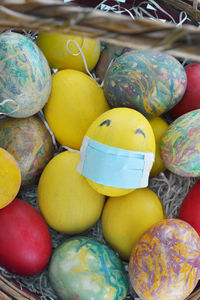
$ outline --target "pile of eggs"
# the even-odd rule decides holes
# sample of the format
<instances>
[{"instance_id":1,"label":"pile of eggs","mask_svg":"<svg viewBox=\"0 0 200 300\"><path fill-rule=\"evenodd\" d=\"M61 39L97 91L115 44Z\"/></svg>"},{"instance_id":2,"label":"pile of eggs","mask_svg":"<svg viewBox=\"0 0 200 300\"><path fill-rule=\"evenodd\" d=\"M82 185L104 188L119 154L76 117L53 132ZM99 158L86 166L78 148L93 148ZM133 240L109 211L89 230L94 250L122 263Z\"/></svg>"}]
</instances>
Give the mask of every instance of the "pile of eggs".
<instances>
[{"instance_id":1,"label":"pile of eggs","mask_svg":"<svg viewBox=\"0 0 200 300\"><path fill-rule=\"evenodd\" d=\"M163 205L157 194L148 187L149 178L156 176L167 169L177 175L185 177L198 177L200 173L200 91L198 91L200 64L196 63L183 67L177 59L167 54L151 50L136 50L108 45L102 50L100 41L93 39L54 33L39 33L36 42L22 34L13 32L5 32L0 34L0 140L0 266L14 274L22 276L34 276L47 269L50 284L59 299L68 300L78 299L115 300L126 299L129 281L139 297L144 300L183 300L193 291L198 282L200 274L200 226L199 199L200 185L199 181L192 187L182 204L177 218L167 218ZM37 209L31 204L19 198L19 192L23 189L28 189L32 184L37 185ZM83 234L100 220L105 243L100 242ZM54 232L66 234L68 238L54 249L50 229ZM91 72L99 77L99 81L88 75L86 71ZM166 120L165 115L173 120L170 125ZM128 273L123 262L129 262Z\"/></svg>"}]
</instances>

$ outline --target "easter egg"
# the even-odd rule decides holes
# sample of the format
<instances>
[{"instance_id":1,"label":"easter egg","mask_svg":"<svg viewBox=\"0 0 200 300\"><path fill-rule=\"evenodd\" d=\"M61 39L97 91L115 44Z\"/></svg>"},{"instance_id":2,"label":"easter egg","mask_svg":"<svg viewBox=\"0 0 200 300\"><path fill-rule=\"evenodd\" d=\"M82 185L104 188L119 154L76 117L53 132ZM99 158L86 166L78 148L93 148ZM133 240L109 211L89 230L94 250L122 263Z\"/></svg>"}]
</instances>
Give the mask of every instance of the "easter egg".
<instances>
[{"instance_id":1,"label":"easter egg","mask_svg":"<svg viewBox=\"0 0 200 300\"><path fill-rule=\"evenodd\" d=\"M109 107L105 99L103 91L92 78L82 72L74 70L63 70L58 72L53 76L52 83L52 89L50 97L44 111L46 119L55 136L55 137L60 144L76 149L80 148L85 132L93 121L101 114L109 108Z\"/></svg>"},{"instance_id":2,"label":"easter egg","mask_svg":"<svg viewBox=\"0 0 200 300\"><path fill-rule=\"evenodd\" d=\"M164 172L166 168L163 161L162 160L160 154L160 145L162 138L166 132L168 128L168 126L167 122L160 117L156 117L151 119L150 118L149 122L153 130L155 138L156 143L156 147L155 160L152 167L151 172L151 176L157 176L160 172Z\"/></svg>"},{"instance_id":3,"label":"easter egg","mask_svg":"<svg viewBox=\"0 0 200 300\"><path fill-rule=\"evenodd\" d=\"M31 276L39 273L46 267L51 255L51 239L48 227L39 212L31 205L25 201L16 198L7 206L0 210L0 265L10 272L23 276Z\"/></svg>"},{"instance_id":4,"label":"easter egg","mask_svg":"<svg viewBox=\"0 0 200 300\"><path fill-rule=\"evenodd\" d=\"M127 52L131 50L130 48L124 48L126 47L110 44L106 44L105 47L102 52L99 59L95 69L95 74L96 72L97 77L103 80L108 68L113 61L118 57Z\"/></svg>"},{"instance_id":5,"label":"easter egg","mask_svg":"<svg viewBox=\"0 0 200 300\"><path fill-rule=\"evenodd\" d=\"M144 233L134 248L131 255L129 266L129 273L132 286L141 299L146 300L155 300L160 299L175 300L183 300L193 291L199 279L200 273L200 239L196 231L187 223L181 220L175 219L165 219L152 226L151 228Z\"/></svg>"},{"instance_id":6,"label":"easter egg","mask_svg":"<svg viewBox=\"0 0 200 300\"><path fill-rule=\"evenodd\" d=\"M180 207L178 218L188 223L196 230L200 237L200 181L197 181L189 191L185 198L184 199Z\"/></svg>"},{"instance_id":7,"label":"easter egg","mask_svg":"<svg viewBox=\"0 0 200 300\"><path fill-rule=\"evenodd\" d=\"M121 107L123 106L133 108L139 111L147 117L153 117L161 115L163 113L168 111L180 101L185 91L187 80L183 66L173 57L167 54L151 50L132 50L132 51L125 53L114 61L106 74L104 82L104 88L105 96L109 104L113 107Z\"/></svg>"},{"instance_id":8,"label":"easter egg","mask_svg":"<svg viewBox=\"0 0 200 300\"><path fill-rule=\"evenodd\" d=\"M125 260L129 260L132 249L142 234L154 224L164 218L164 213L161 202L158 197L154 192L147 188L137 189L127 195L119 197L109 197L104 207L102 215L102 228L104 237L108 243L113 249L119 253L120 257Z\"/></svg>"},{"instance_id":9,"label":"easter egg","mask_svg":"<svg viewBox=\"0 0 200 300\"><path fill-rule=\"evenodd\" d=\"M0 119L0 146L9 152L16 160L19 166L21 173L22 181L22 185L26 185L36 183L38 178L45 166L52 157L54 151L54 147L51 136L49 132L40 118L36 116L32 116L27 118L13 118L7 117Z\"/></svg>"},{"instance_id":10,"label":"easter egg","mask_svg":"<svg viewBox=\"0 0 200 300\"><path fill-rule=\"evenodd\" d=\"M12 32L5 32L0 34L0 55L1 59L0 70L1 79L0 84L0 111L12 117L22 118L34 115L43 108L49 97L51 89L51 74L49 66L46 59L41 51L35 43L29 38L21 34Z\"/></svg>"},{"instance_id":11,"label":"easter egg","mask_svg":"<svg viewBox=\"0 0 200 300\"><path fill-rule=\"evenodd\" d=\"M122 263L115 253L105 245L100 243L96 240L85 237L75 237L61 244L54 252L51 259L49 267L49 276L50 282L60 299L65 300L72 300L77 299L81 300L90 299L100 300L104 299L115 300L125 299L128 288L127 277Z\"/></svg>"},{"instance_id":12,"label":"easter egg","mask_svg":"<svg viewBox=\"0 0 200 300\"><path fill-rule=\"evenodd\" d=\"M99 58L100 54L101 46L100 41L95 39L59 33L50 33L40 32L38 35L37 44L44 54L47 59L49 64L51 68L55 68L59 70L64 69L73 69L81 71L86 73L86 69L85 67L83 58L81 54L83 54L87 64L89 71L94 68Z\"/></svg>"},{"instance_id":13,"label":"easter egg","mask_svg":"<svg viewBox=\"0 0 200 300\"><path fill-rule=\"evenodd\" d=\"M200 88L199 84L200 78L200 63L194 63L188 65L184 67L186 73L187 79L187 86L184 94L180 102L173 107L169 112L172 117L176 119L177 118L182 115L190 111L195 110L200 108Z\"/></svg>"},{"instance_id":14,"label":"easter egg","mask_svg":"<svg viewBox=\"0 0 200 300\"><path fill-rule=\"evenodd\" d=\"M21 184L21 174L19 166L16 160L15 159L9 152L2 148L0 148L0 209L4 207L14 200L20 188Z\"/></svg>"},{"instance_id":15,"label":"easter egg","mask_svg":"<svg viewBox=\"0 0 200 300\"><path fill-rule=\"evenodd\" d=\"M171 124L163 137L161 141L161 158L167 168L172 172L178 175L186 177L198 177L200 174L200 163L199 159L200 151L200 109L186 113L177 119Z\"/></svg>"},{"instance_id":16,"label":"easter egg","mask_svg":"<svg viewBox=\"0 0 200 300\"><path fill-rule=\"evenodd\" d=\"M147 153L148 152L155 154L155 140L154 136L153 131L147 119L140 113L135 110L128 108L116 108L107 111L98 117L90 126L84 135L98 142L118 149L122 149ZM104 184L100 184L88 178L87 179L90 185L98 192L105 195L110 196L119 196L124 195L130 193L133 189L128 189L119 187L115 187ZM97 162L93 167L95 172L97 172ZM119 170L123 167L119 166ZM103 166L103 161L101 162L102 166ZM109 170L105 171L105 173Z\"/></svg>"},{"instance_id":17,"label":"easter egg","mask_svg":"<svg viewBox=\"0 0 200 300\"><path fill-rule=\"evenodd\" d=\"M84 177L79 174L76 170L79 160L80 155L76 152L64 151L53 158L46 166L40 178L38 188L38 203L41 212L48 224L54 229L60 232L71 234L80 233L90 228L96 223L100 216L104 203L104 196L99 194L92 189Z\"/></svg>"}]
</instances>

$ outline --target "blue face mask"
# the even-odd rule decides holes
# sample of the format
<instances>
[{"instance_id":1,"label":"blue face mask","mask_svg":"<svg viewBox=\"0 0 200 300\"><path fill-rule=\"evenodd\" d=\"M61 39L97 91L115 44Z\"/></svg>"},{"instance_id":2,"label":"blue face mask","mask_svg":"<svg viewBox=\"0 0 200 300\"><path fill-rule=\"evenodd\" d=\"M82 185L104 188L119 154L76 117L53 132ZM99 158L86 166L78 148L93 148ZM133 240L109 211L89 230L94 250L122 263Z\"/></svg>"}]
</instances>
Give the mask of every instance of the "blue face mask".
<instances>
[{"instance_id":1,"label":"blue face mask","mask_svg":"<svg viewBox=\"0 0 200 300\"><path fill-rule=\"evenodd\" d=\"M148 186L148 182L149 176L150 171L155 158L154 154L150 152L139 152L126 150L105 145L96 141L85 136L80 150L80 161L77 170L80 174L97 183L113 187L128 189L142 188Z\"/></svg>"}]
</instances>

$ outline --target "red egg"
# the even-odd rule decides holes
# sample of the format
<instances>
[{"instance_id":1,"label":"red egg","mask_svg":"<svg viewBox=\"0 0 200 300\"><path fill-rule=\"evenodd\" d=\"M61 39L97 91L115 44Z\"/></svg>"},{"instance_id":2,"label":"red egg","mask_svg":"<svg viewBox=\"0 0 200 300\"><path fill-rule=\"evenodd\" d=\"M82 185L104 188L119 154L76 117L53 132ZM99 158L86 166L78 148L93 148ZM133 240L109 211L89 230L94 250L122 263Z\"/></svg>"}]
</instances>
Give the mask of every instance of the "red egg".
<instances>
[{"instance_id":1,"label":"red egg","mask_svg":"<svg viewBox=\"0 0 200 300\"><path fill-rule=\"evenodd\" d=\"M0 265L10 272L23 276L30 276L41 272L46 266L50 258L52 249L50 233L46 223L38 211L30 204L20 199L15 199L14 201L2 209L0 209Z\"/></svg>"},{"instance_id":2,"label":"red egg","mask_svg":"<svg viewBox=\"0 0 200 300\"><path fill-rule=\"evenodd\" d=\"M183 97L176 106L175 106L171 109L169 113L173 118L177 118L182 115L190 111L200 108L200 63L196 63L188 65L184 68L186 73L187 79L187 85L185 93Z\"/></svg>"},{"instance_id":3,"label":"red egg","mask_svg":"<svg viewBox=\"0 0 200 300\"><path fill-rule=\"evenodd\" d=\"M198 181L190 190L188 194L186 196L180 208L178 218L183 220L190 224L197 232L199 235L200 237L200 181Z\"/></svg>"}]
</instances>

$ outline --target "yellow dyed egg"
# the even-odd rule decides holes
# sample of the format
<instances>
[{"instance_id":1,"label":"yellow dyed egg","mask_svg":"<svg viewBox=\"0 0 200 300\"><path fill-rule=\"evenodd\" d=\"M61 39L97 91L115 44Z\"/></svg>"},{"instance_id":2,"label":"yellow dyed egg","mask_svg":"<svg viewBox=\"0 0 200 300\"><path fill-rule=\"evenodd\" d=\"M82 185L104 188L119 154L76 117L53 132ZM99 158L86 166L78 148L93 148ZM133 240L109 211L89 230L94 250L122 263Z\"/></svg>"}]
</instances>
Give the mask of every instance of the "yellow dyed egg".
<instances>
[{"instance_id":1,"label":"yellow dyed egg","mask_svg":"<svg viewBox=\"0 0 200 300\"><path fill-rule=\"evenodd\" d=\"M20 169L16 161L12 155L7 151L2 148L0 148L0 209L4 207L14 200L20 188L21 182L21 176Z\"/></svg>"},{"instance_id":2,"label":"yellow dyed egg","mask_svg":"<svg viewBox=\"0 0 200 300\"><path fill-rule=\"evenodd\" d=\"M109 107L104 96L103 91L91 77L79 71L73 70L63 70L58 72L53 76L52 83L52 89L51 94L44 111L46 119L56 138L59 143L75 149L79 149L81 145L85 132L95 119L104 112L109 109Z\"/></svg>"},{"instance_id":3,"label":"yellow dyed egg","mask_svg":"<svg viewBox=\"0 0 200 300\"><path fill-rule=\"evenodd\" d=\"M103 234L105 238L108 243L114 250L118 252L121 258L128 260L130 256L132 249L142 234L148 229L155 223L163 219L165 216L162 205L157 195L151 190L147 188L137 189L131 193L127 195L119 197L110 197L107 201L104 208L102 216L102 226Z\"/></svg>"},{"instance_id":4,"label":"yellow dyed egg","mask_svg":"<svg viewBox=\"0 0 200 300\"><path fill-rule=\"evenodd\" d=\"M156 117L154 118L149 120L149 121L154 133L156 144L156 148L155 161L152 167L151 172L151 176L155 176L162 172L166 170L166 168L162 159L161 160L160 151L160 145L162 138L166 132L169 126L168 126L167 122L160 117Z\"/></svg>"},{"instance_id":5,"label":"yellow dyed egg","mask_svg":"<svg viewBox=\"0 0 200 300\"><path fill-rule=\"evenodd\" d=\"M85 134L85 135L94 140L98 142L109 146L127 150L142 152L150 152L155 154L155 138L151 127L148 121L142 114L137 111L133 109L127 108L116 108L107 111L97 118L91 125ZM119 196L124 195L130 193L134 189L127 189L115 187L110 186L97 183L89 179L87 179L91 186L98 192L108 196Z\"/></svg>"},{"instance_id":6,"label":"yellow dyed egg","mask_svg":"<svg viewBox=\"0 0 200 300\"><path fill-rule=\"evenodd\" d=\"M95 224L99 218L104 204L105 197L99 194L92 189L84 177L79 174L76 170L79 160L79 154L75 152L65 151L55 156L48 164L41 175L38 187L38 202L41 213L50 227L60 232L71 234L81 233Z\"/></svg>"},{"instance_id":7,"label":"yellow dyed egg","mask_svg":"<svg viewBox=\"0 0 200 300\"><path fill-rule=\"evenodd\" d=\"M81 71L86 72L86 71L82 55L81 56L80 49L81 49L83 55L84 55L89 71L93 69L97 63L100 55L101 46L100 41L95 39L70 35L59 33L47 33L41 32L38 36L37 44L42 51L46 57L51 68L55 68L60 70L63 69L73 69Z\"/></svg>"}]
</instances>

